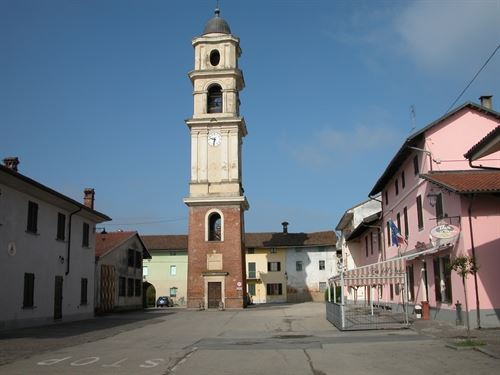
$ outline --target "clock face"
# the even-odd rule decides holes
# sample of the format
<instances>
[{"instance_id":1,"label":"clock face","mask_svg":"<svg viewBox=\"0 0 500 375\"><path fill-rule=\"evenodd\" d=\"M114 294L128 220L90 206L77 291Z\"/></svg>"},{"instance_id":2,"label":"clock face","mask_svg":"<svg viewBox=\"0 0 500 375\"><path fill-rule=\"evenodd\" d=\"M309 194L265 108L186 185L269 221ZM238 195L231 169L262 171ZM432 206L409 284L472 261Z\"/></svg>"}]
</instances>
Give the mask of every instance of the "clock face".
<instances>
[{"instance_id":1,"label":"clock face","mask_svg":"<svg viewBox=\"0 0 500 375\"><path fill-rule=\"evenodd\" d=\"M221 137L220 133L216 132L212 132L214 133L209 133L208 138L208 144L211 146L218 146L221 142Z\"/></svg>"}]
</instances>

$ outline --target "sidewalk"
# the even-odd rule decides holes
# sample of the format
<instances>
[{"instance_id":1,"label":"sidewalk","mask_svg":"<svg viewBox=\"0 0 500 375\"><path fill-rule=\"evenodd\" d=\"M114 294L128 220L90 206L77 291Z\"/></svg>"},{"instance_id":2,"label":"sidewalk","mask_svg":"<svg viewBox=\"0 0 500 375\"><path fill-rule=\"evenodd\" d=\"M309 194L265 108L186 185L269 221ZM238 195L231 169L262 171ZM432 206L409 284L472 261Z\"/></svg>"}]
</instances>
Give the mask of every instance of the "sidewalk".
<instances>
[{"instance_id":1,"label":"sidewalk","mask_svg":"<svg viewBox=\"0 0 500 375\"><path fill-rule=\"evenodd\" d=\"M418 319L413 322L411 328L421 335L431 336L452 344L467 338L467 330L465 326L458 326L449 322L434 320L426 320ZM481 329L471 329L471 338L485 343L486 345L474 348L496 359L500 359L500 328L483 328Z\"/></svg>"}]
</instances>

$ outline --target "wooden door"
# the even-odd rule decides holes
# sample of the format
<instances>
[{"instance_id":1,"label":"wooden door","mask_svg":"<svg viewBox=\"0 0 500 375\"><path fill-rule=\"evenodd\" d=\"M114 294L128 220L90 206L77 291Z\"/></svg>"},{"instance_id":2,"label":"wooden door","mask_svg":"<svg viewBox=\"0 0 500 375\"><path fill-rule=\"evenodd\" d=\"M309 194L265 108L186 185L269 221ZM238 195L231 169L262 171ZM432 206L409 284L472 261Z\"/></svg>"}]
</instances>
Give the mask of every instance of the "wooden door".
<instances>
[{"instance_id":1,"label":"wooden door","mask_svg":"<svg viewBox=\"0 0 500 375\"><path fill-rule=\"evenodd\" d=\"M219 303L221 300L222 295L221 294L221 282L209 282L208 285L208 308L219 308Z\"/></svg>"},{"instance_id":2,"label":"wooden door","mask_svg":"<svg viewBox=\"0 0 500 375\"><path fill-rule=\"evenodd\" d=\"M54 300L54 319L61 319L62 317L62 310L63 288L63 277L61 276L55 276Z\"/></svg>"}]
</instances>

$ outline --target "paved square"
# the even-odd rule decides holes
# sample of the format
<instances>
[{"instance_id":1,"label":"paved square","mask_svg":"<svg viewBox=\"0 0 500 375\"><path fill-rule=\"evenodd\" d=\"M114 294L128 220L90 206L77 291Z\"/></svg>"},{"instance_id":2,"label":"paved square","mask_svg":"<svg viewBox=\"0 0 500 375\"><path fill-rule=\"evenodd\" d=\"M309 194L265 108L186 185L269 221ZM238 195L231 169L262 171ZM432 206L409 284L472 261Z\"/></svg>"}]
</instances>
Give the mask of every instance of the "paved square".
<instances>
[{"instance_id":1,"label":"paved square","mask_svg":"<svg viewBox=\"0 0 500 375\"><path fill-rule=\"evenodd\" d=\"M320 303L305 303L261 306L235 311L189 311L180 309L156 310L107 316L83 323L76 323L23 331L14 336L0 335L0 343L5 364L0 367L0 374L12 375L41 374L110 374L191 375L199 373L207 375L238 374L244 375L269 374L275 375L372 374L413 374L460 373L471 371L476 375L497 373L500 369L500 361L475 351L456 351L446 348L443 341L420 335L412 330L399 330L340 332L325 320L325 306Z\"/></svg>"}]
</instances>

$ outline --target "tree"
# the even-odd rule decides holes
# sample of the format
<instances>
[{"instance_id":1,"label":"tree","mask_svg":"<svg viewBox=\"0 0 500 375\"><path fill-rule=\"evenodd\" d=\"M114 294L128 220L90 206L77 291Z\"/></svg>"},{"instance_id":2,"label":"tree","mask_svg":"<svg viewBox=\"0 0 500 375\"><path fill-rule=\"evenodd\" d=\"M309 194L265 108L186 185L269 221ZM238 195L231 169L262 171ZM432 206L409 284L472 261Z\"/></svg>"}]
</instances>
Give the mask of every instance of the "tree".
<instances>
[{"instance_id":1,"label":"tree","mask_svg":"<svg viewBox=\"0 0 500 375\"><path fill-rule=\"evenodd\" d=\"M449 267L456 272L462 278L462 282L464 290L465 300L466 319L467 327L467 335L469 341L470 339L470 328L469 317L468 300L466 282L468 275L472 275L477 274L478 268L475 257L471 256L456 256L451 262Z\"/></svg>"}]
</instances>

